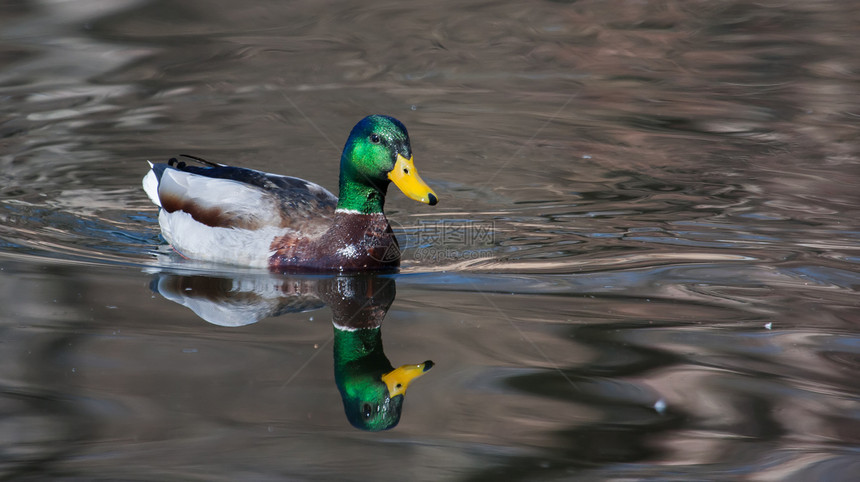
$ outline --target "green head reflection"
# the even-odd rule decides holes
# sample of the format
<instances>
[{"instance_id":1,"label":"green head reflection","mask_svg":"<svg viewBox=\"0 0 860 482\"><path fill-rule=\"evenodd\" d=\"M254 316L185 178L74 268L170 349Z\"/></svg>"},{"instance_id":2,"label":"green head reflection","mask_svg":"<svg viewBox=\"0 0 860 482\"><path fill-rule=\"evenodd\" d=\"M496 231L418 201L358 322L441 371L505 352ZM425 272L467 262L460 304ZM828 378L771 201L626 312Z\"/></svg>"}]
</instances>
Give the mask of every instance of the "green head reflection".
<instances>
[{"instance_id":1,"label":"green head reflection","mask_svg":"<svg viewBox=\"0 0 860 482\"><path fill-rule=\"evenodd\" d=\"M383 352L381 334L381 328L365 328L352 331L335 327L334 344L335 379L342 398L346 415L352 425L360 429L374 431L390 429L399 422L406 389L411 381L422 375L433 366L433 361L428 361L414 365L408 365L395 369Z\"/></svg>"},{"instance_id":2,"label":"green head reflection","mask_svg":"<svg viewBox=\"0 0 860 482\"><path fill-rule=\"evenodd\" d=\"M386 430L396 426L400 419L405 392L411 382L425 373L434 365L432 361L394 368L384 353L381 334L381 324L394 299L396 291L394 279L375 276L351 276L335 278L336 289L329 289L328 303L332 309L334 329L334 357L335 379L342 398L347 419L358 429L373 431Z\"/></svg>"}]
</instances>

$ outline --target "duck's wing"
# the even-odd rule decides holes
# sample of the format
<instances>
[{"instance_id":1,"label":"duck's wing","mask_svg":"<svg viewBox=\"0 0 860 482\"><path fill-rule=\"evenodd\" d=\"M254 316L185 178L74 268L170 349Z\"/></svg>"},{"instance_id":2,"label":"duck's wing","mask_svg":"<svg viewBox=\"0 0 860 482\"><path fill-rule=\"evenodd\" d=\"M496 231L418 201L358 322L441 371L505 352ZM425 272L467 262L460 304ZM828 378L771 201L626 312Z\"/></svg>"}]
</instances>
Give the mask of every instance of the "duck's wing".
<instances>
[{"instance_id":1,"label":"duck's wing","mask_svg":"<svg viewBox=\"0 0 860 482\"><path fill-rule=\"evenodd\" d=\"M207 226L255 230L267 227L290 228L299 231L313 231L314 225L324 224L333 214L338 198L321 186L298 178L276 175L254 170L209 163L205 166L192 166L172 159L168 164L155 164L144 179L143 186L151 200L169 213L180 211L187 213L196 221Z\"/></svg>"}]
</instances>

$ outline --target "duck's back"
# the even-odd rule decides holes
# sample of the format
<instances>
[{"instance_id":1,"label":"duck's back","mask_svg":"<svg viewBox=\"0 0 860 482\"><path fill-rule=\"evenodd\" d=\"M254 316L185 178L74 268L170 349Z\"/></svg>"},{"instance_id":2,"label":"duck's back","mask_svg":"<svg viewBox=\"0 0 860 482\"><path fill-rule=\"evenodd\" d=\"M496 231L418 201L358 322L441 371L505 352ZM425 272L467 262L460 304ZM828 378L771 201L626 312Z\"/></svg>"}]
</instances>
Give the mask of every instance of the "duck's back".
<instances>
[{"instance_id":1,"label":"duck's back","mask_svg":"<svg viewBox=\"0 0 860 482\"><path fill-rule=\"evenodd\" d=\"M191 258L234 264L264 267L271 253L270 244L273 239L291 232L300 233L301 237L310 239L321 236L330 225L338 198L319 185L298 178L276 175L248 169L212 164L208 166L190 166L172 159L169 164L155 164L144 179L143 186L151 200L162 208L159 215L159 222L164 237L179 253Z\"/></svg>"}]
</instances>

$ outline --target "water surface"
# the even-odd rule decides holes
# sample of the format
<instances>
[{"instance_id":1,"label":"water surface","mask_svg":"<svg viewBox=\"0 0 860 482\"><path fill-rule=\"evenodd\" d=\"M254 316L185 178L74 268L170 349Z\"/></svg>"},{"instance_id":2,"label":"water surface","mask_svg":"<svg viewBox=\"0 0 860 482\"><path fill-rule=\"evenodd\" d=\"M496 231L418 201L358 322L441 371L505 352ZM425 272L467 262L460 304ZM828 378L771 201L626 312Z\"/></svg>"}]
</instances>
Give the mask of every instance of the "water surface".
<instances>
[{"instance_id":1,"label":"water surface","mask_svg":"<svg viewBox=\"0 0 860 482\"><path fill-rule=\"evenodd\" d=\"M857 57L860 8L853 2L541 2L525 4L345 4L241 2L21 2L0 7L0 408L0 473L11 479L160 480L849 480L860 471L858 276L860 229L860 61ZM436 366L408 388L398 425L382 433L359 430L350 425L335 379L336 310L325 301L351 284L328 276L291 278L176 259L158 236L156 211L139 187L147 163L184 153L304 178L336 191L339 152L353 123L370 112L391 114L407 124L421 175L441 196L438 207L419 205L392 190L385 208L405 248L402 272L374 281L396 289L380 329L385 356L395 366L430 359Z\"/></svg>"}]
</instances>

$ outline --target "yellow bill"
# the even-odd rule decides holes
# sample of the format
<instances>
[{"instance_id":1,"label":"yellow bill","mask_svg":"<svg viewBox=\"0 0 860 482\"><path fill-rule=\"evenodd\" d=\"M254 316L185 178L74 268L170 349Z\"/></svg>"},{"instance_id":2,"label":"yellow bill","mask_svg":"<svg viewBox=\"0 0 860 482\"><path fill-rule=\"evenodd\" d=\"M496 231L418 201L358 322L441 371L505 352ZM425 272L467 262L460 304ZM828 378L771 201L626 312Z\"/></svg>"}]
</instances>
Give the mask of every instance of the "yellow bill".
<instances>
[{"instance_id":1,"label":"yellow bill","mask_svg":"<svg viewBox=\"0 0 860 482\"><path fill-rule=\"evenodd\" d=\"M434 365L433 362L428 360L420 364L404 365L381 376L383 382L387 385L390 397L404 394L412 380L419 377L428 371Z\"/></svg>"},{"instance_id":2,"label":"yellow bill","mask_svg":"<svg viewBox=\"0 0 860 482\"><path fill-rule=\"evenodd\" d=\"M431 205L437 204L438 199L434 191L422 180L414 166L413 158L407 159L398 153L396 162L394 167L388 174L388 178L407 196L412 199Z\"/></svg>"}]
</instances>

